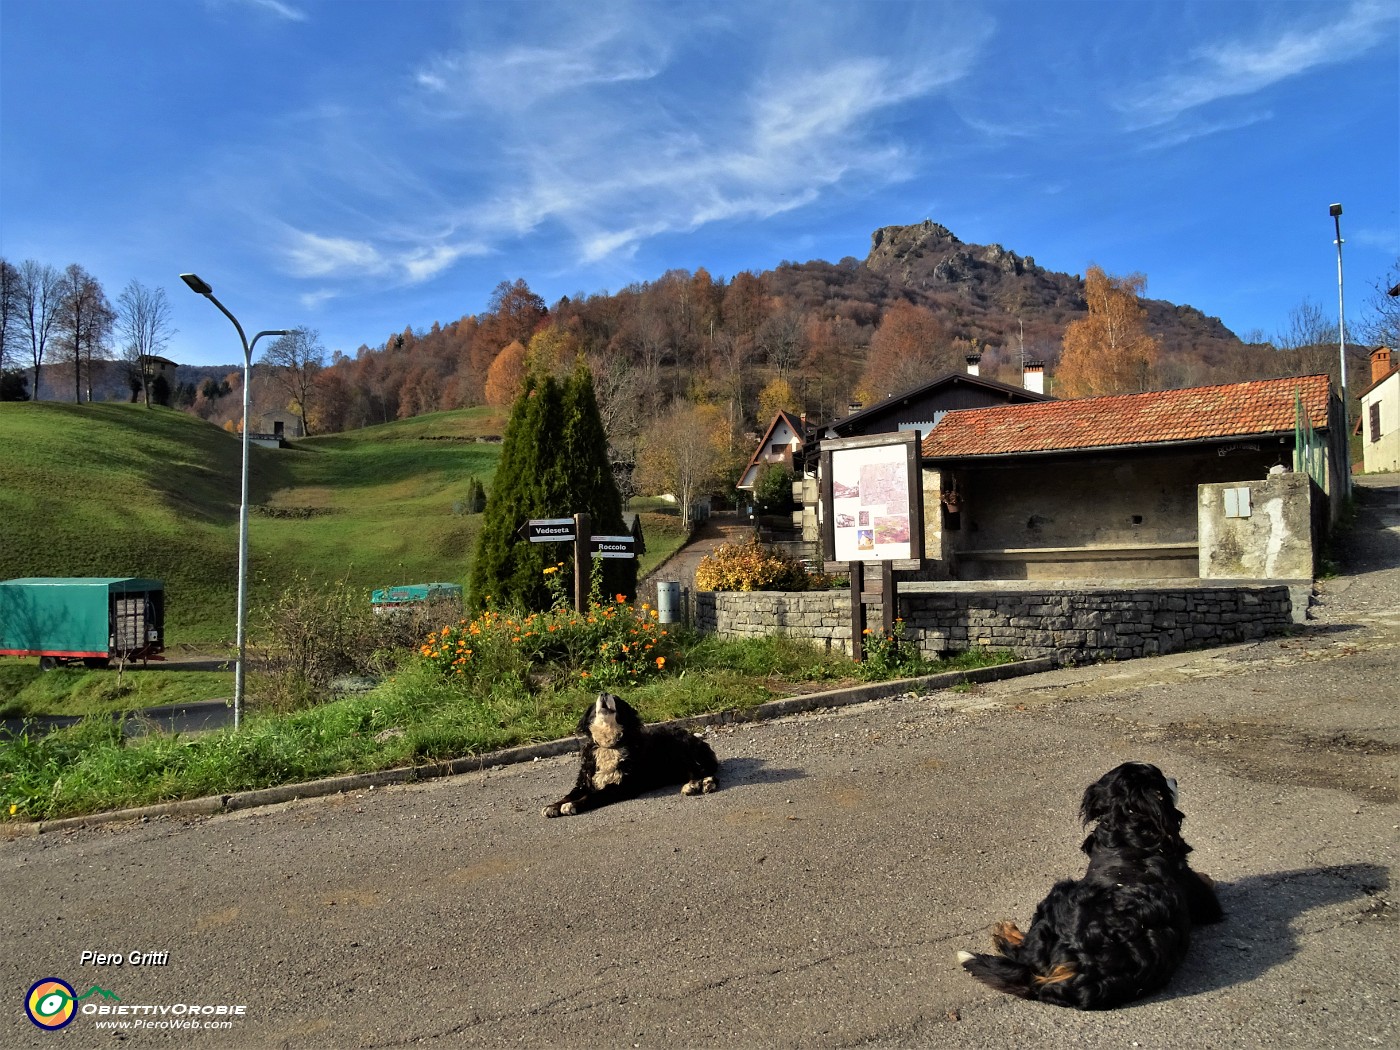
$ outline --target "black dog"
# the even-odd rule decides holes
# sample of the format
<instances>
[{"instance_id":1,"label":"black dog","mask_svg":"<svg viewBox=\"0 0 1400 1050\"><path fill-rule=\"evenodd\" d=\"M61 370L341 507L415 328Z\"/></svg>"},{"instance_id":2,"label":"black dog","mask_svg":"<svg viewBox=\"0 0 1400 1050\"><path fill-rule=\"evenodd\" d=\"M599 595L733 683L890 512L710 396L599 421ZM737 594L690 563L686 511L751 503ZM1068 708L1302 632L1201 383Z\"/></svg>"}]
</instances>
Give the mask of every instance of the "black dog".
<instances>
[{"instance_id":1,"label":"black dog","mask_svg":"<svg viewBox=\"0 0 1400 1050\"><path fill-rule=\"evenodd\" d=\"M997 923L991 934L998 956L958 952L960 964L973 976L996 989L1028 999L1086 1010L1109 1008L1145 995L1165 985L1186 954L1193 925L1218 922L1223 916L1211 881L1188 867L1189 846L1179 835L1183 814L1176 809L1176 784L1153 765L1131 761L1115 768L1086 790L1081 807L1082 823L1098 822L1081 847L1090 859L1084 878L1058 882L1036 910L1029 930L1023 933L1011 922Z\"/></svg>"},{"instance_id":2,"label":"black dog","mask_svg":"<svg viewBox=\"0 0 1400 1050\"><path fill-rule=\"evenodd\" d=\"M635 711L622 698L603 692L581 718L575 731L583 738L581 769L574 789L562 799L542 810L545 817L567 816L639 795L669 784L682 783L682 793L690 795L713 792L718 788L718 760L708 744L680 726L645 726Z\"/></svg>"}]
</instances>

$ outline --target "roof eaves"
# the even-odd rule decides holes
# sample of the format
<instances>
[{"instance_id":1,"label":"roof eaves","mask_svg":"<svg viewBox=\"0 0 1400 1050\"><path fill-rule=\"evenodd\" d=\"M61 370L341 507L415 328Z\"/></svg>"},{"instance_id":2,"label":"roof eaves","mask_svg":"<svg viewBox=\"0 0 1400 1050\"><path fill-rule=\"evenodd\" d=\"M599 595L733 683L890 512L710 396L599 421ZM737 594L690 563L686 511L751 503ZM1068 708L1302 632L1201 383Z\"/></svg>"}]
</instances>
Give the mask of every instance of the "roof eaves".
<instances>
[{"instance_id":1,"label":"roof eaves","mask_svg":"<svg viewBox=\"0 0 1400 1050\"><path fill-rule=\"evenodd\" d=\"M1139 442L1104 445L1090 445L1044 449L1011 450L996 452L957 452L942 454L926 454L921 451L921 459L925 462L932 462L977 459L996 459L1030 457L1041 457L1134 450L1147 450L1198 445L1230 444L1257 439L1280 438L1291 436L1293 429L1277 431L1267 431L1230 435L1218 435L1150 442Z\"/></svg>"}]
</instances>

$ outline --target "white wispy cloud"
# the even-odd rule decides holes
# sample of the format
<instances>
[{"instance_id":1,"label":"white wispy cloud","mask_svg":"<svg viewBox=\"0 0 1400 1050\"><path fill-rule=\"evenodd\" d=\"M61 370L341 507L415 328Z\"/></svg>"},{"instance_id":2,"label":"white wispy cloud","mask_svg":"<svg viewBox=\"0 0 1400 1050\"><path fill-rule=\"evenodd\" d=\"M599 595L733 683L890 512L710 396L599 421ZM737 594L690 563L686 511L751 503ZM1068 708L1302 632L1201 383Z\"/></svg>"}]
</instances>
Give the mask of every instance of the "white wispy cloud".
<instances>
[{"instance_id":1,"label":"white wispy cloud","mask_svg":"<svg viewBox=\"0 0 1400 1050\"><path fill-rule=\"evenodd\" d=\"M993 28L986 19L953 19L891 47L887 39L854 39L828 24L791 30L778 8L749 17L729 6L704 21L656 4L581 11L563 4L540 32L512 25L510 39L530 36L530 46L504 44L489 33L475 33L471 45L406 65L408 93L392 116L328 105L320 151L283 152L297 166L308 200L337 198L337 207L289 224L280 239L285 269L301 277L423 282L440 275L465 256L506 250L544 229L557 229L575 261L591 265L629 257L650 239L718 223L757 221L812 205L839 184L867 193L912 175L919 155L893 128L912 106L926 105L972 70ZM302 106L297 112L311 119L322 109Z\"/></svg>"},{"instance_id":2,"label":"white wispy cloud","mask_svg":"<svg viewBox=\"0 0 1400 1050\"><path fill-rule=\"evenodd\" d=\"M300 230L290 230L283 248L283 252L290 270L295 276L320 278L338 276L379 274L388 271L388 264L377 248L365 241L318 234Z\"/></svg>"},{"instance_id":3,"label":"white wispy cloud","mask_svg":"<svg viewBox=\"0 0 1400 1050\"><path fill-rule=\"evenodd\" d=\"M1252 95L1286 79L1303 75L1319 67L1340 63L1394 36L1400 10L1387 0L1358 0L1324 22L1312 21L1279 29L1270 28L1251 40L1240 39L1198 48L1182 68L1144 86L1121 105L1131 129L1155 128L1216 100ZM1282 5L1273 11L1287 14L1289 5Z\"/></svg>"},{"instance_id":4,"label":"white wispy cloud","mask_svg":"<svg viewBox=\"0 0 1400 1050\"><path fill-rule=\"evenodd\" d=\"M307 22L309 18L308 14L300 8L283 0L217 0L217 2L226 3L232 2L273 14L277 17L288 21L299 22Z\"/></svg>"},{"instance_id":5,"label":"white wispy cloud","mask_svg":"<svg viewBox=\"0 0 1400 1050\"><path fill-rule=\"evenodd\" d=\"M477 242L435 243L416 242L410 237L396 245L377 245L367 240L324 235L288 227L281 248L285 269L294 276L304 278L339 278L348 279L383 277L401 284L417 284L429 280L465 256L485 254L489 249ZM323 299L332 293L323 290L317 294Z\"/></svg>"},{"instance_id":6,"label":"white wispy cloud","mask_svg":"<svg viewBox=\"0 0 1400 1050\"><path fill-rule=\"evenodd\" d=\"M544 149L520 154L517 184L493 206L479 210L465 220L482 228L524 233L548 222L559 222L573 233L581 262L631 253L646 239L724 221L760 220L807 205L838 182L860 178L868 189L907 177L912 167L906 147L878 131L882 117L963 75L971 51L936 66L907 66L882 58L846 58L804 69L769 70L746 80L739 95L682 122L664 104L637 106L620 122L612 111L576 121L576 128L552 127Z\"/></svg>"}]
</instances>

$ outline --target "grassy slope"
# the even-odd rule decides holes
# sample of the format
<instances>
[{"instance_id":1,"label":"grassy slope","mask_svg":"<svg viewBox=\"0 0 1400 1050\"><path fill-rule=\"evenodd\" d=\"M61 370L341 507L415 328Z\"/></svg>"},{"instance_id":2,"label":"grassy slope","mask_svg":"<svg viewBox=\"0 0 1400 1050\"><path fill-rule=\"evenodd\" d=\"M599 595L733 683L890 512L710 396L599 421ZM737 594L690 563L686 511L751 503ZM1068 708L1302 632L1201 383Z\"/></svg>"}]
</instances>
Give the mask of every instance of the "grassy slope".
<instances>
[{"instance_id":1,"label":"grassy slope","mask_svg":"<svg viewBox=\"0 0 1400 1050\"><path fill-rule=\"evenodd\" d=\"M148 576L165 581L168 646L231 644L234 632L240 443L237 437L182 413L122 404L3 403L0 414L0 580L22 576ZM367 590L397 584L438 581L464 583L481 517L457 512L471 475L490 487L501 446L475 441L478 436L503 433L506 417L497 409L473 409L415 417L346 434L305 439L288 450L251 449L250 501L256 509L250 520L250 629L256 629L258 609L298 576L312 581L342 579ZM650 551L642 570L678 547L683 538L667 514L642 514Z\"/></svg>"},{"instance_id":2,"label":"grassy slope","mask_svg":"<svg viewBox=\"0 0 1400 1050\"><path fill-rule=\"evenodd\" d=\"M481 518L461 511L472 475L490 487L501 447L474 440L481 433L500 433L505 420L494 410L475 409L428 415L345 434L307 439L279 454L280 475L262 502L277 514L311 513L309 517L257 515L254 519L261 559L257 567L254 598L275 596L295 572L312 579L345 579L368 590L393 585L436 581L464 583Z\"/></svg>"},{"instance_id":3,"label":"grassy slope","mask_svg":"<svg viewBox=\"0 0 1400 1050\"><path fill-rule=\"evenodd\" d=\"M203 637L215 637L236 576L237 485L240 444L231 435L183 414L123 404L72 405L45 403L0 403L0 579L27 576L142 576L163 579L169 595L168 624L174 638L182 637L196 624L204 629Z\"/></svg>"},{"instance_id":4,"label":"grassy slope","mask_svg":"<svg viewBox=\"0 0 1400 1050\"><path fill-rule=\"evenodd\" d=\"M240 442L235 436L179 412L118 404L5 403L0 412L0 580L20 576L130 575L160 578L166 583L168 644L215 645L232 639L235 606ZM314 507L328 512L309 518L274 518L256 512L250 519L250 611L297 573L311 579L345 577L368 588L397 583L463 579L478 519L453 513L453 503L465 494L465 479L475 472L489 486L500 447L469 440L475 430L499 433L503 420L489 410L470 410L405 421L348 436L308 439L292 450L251 449L251 504L278 507Z\"/></svg>"}]
</instances>

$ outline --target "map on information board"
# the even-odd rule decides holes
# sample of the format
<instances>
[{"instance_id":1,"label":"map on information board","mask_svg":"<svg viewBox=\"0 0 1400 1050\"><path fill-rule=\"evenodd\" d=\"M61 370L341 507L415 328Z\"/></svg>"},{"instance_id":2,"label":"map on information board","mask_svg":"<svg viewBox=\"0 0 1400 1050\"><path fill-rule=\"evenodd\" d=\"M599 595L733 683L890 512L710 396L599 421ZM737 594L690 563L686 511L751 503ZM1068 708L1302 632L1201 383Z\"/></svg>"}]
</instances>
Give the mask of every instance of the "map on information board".
<instances>
[{"instance_id":1,"label":"map on information board","mask_svg":"<svg viewBox=\"0 0 1400 1050\"><path fill-rule=\"evenodd\" d=\"M831 491L834 559L838 561L859 561L908 559L912 557L909 476L909 446L906 441L894 444L832 450L831 456Z\"/></svg>"}]
</instances>

